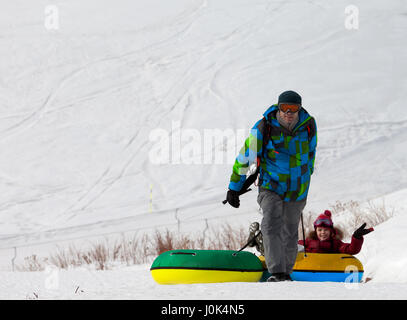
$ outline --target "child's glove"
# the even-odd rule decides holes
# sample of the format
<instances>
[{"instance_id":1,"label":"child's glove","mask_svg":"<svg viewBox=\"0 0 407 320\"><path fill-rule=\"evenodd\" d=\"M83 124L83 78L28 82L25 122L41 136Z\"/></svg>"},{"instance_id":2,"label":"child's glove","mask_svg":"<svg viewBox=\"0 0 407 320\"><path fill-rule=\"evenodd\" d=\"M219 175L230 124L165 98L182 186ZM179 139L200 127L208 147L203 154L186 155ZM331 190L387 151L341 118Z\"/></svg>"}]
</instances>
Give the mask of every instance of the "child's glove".
<instances>
[{"instance_id":1,"label":"child's glove","mask_svg":"<svg viewBox=\"0 0 407 320\"><path fill-rule=\"evenodd\" d=\"M363 225L354 232L353 237L357 238L358 239L362 239L364 235L365 235L375 230L373 228L365 229L366 223L363 224Z\"/></svg>"}]
</instances>

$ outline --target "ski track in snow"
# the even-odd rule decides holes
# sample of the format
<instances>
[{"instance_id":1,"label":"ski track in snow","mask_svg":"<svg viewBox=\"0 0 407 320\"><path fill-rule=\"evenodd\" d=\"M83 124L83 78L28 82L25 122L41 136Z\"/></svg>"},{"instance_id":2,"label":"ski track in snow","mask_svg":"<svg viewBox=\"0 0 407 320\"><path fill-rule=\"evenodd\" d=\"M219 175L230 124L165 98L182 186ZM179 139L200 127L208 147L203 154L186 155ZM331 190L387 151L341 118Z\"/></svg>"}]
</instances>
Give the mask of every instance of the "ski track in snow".
<instances>
[{"instance_id":1,"label":"ski track in snow","mask_svg":"<svg viewBox=\"0 0 407 320\"><path fill-rule=\"evenodd\" d=\"M318 154L318 161L321 166L326 159L334 160L342 157L349 153L355 152L366 144L375 143L375 141L383 139L383 137L390 139L394 136L399 134L407 129L407 120L390 122L386 121L381 122L375 121L370 121L344 125L335 127L323 128L319 128L318 133L319 137Z\"/></svg>"},{"instance_id":2,"label":"ski track in snow","mask_svg":"<svg viewBox=\"0 0 407 320\"><path fill-rule=\"evenodd\" d=\"M74 212L64 220L69 221L79 213L84 211L124 176L126 170L133 162L137 157L146 143L145 142L140 146L131 147L138 136L140 131L138 130L131 138L121 154L117 156L117 160L109 165L102 173L98 179L93 183L91 187L82 194L71 206L66 209L62 216L66 216L69 212ZM130 60L140 52L147 50L154 51L159 49L186 33L192 24L197 13L207 4L205 0L196 7L177 17L175 24L166 25L166 27L173 28L182 27L181 31L178 30L166 39L152 44L148 48L144 48L136 52L132 52L116 57L105 58L95 63L105 63L109 61L117 61L118 65L122 63L128 64L127 60L123 62L125 57ZM101 94L107 94L101 91L94 94L81 97L80 101L86 100L91 97L94 98ZM82 71L89 66L85 66L78 71ZM75 105L75 101L70 103L70 107ZM185 21L189 21L185 27ZM65 107L59 107L56 111ZM116 163L120 161L120 165ZM110 173L113 171L118 173ZM154 27L159 29L159 26ZM127 84L130 86L133 84ZM72 76L76 74L75 72Z\"/></svg>"}]
</instances>

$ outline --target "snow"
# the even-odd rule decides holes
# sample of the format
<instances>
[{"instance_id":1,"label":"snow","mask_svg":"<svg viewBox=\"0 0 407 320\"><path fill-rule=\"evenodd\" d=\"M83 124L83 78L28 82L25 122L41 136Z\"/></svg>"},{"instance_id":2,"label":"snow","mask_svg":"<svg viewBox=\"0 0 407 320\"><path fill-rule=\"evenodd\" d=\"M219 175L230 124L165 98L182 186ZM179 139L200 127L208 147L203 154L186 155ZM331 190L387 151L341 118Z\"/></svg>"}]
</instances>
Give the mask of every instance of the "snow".
<instances>
[{"instance_id":1,"label":"snow","mask_svg":"<svg viewBox=\"0 0 407 320\"><path fill-rule=\"evenodd\" d=\"M407 2L401 1L360 0L353 3L359 8L359 30L347 30L344 25L348 1L301 1L195 0L155 1L59 0L52 6L46 1L29 2L20 0L3 4L0 16L0 146L3 151L0 162L0 299L301 299L405 299L407 295L407 265L405 228L407 223L407 119L405 110L407 51L405 40L407 27ZM202 230L208 224L215 225L225 221L240 227L261 218L257 211L256 192L244 194L239 210L222 205L232 166L229 155L235 156L249 129L281 92L288 89L296 90L302 95L305 108L317 119L319 141L316 164L306 210L320 213L336 201L385 202L386 209L394 210L394 216L366 236L362 251L357 257L363 262L368 282L352 286L332 283L228 284L160 286L149 275L149 265L118 267L108 271L82 270L47 270L43 272L10 272L10 262L17 248L17 262L27 255L45 253L61 243L88 241L96 237L131 232L147 232L155 228L171 228L181 232ZM158 165L151 160L151 153L157 147L150 134L165 129L171 142L180 136L183 153L179 157L173 144L168 154L170 162ZM218 129L235 143L226 146L222 140L205 151L204 136ZM223 157L221 163L205 162L208 150ZM50 14L56 9L59 16L57 29L50 29ZM189 143L193 136L200 138L197 144Z\"/></svg>"},{"instance_id":2,"label":"snow","mask_svg":"<svg viewBox=\"0 0 407 320\"><path fill-rule=\"evenodd\" d=\"M177 285L160 285L154 282L149 273L149 265L140 265L134 267L120 268L116 270L100 271L92 271L87 269L61 270L48 270L44 272L5 272L1 274L1 299L8 299L108 299L181 300L284 300L288 299L299 300L307 299L326 300L358 299L363 300L377 299L390 300L406 299L407 293L407 287L406 283L371 282L358 284L294 282L274 283L228 283Z\"/></svg>"},{"instance_id":3,"label":"snow","mask_svg":"<svg viewBox=\"0 0 407 320\"><path fill-rule=\"evenodd\" d=\"M407 196L407 190L402 190L389 195L384 198L385 203L397 203L401 205L394 209L395 213L394 217L384 222L376 227L374 232L370 235L365 242L363 249L359 255L366 271L366 277L373 277L375 282L392 282L407 283L407 275L404 268L407 264L407 257L402 249L407 247L407 238L403 237L404 231L407 226L407 215L405 212L405 208Z\"/></svg>"}]
</instances>

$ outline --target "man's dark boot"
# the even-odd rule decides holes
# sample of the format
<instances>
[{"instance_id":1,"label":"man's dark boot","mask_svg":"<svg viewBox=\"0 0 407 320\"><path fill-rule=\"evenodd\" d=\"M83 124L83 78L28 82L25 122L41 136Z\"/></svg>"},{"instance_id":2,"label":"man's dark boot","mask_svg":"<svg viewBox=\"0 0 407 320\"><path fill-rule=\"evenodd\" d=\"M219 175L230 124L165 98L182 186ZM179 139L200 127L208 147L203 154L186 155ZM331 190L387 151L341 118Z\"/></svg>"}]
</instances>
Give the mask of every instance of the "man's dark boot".
<instances>
[{"instance_id":1,"label":"man's dark boot","mask_svg":"<svg viewBox=\"0 0 407 320\"><path fill-rule=\"evenodd\" d=\"M267 280L267 282L279 282L288 280L286 278L286 274L284 273L273 273Z\"/></svg>"}]
</instances>

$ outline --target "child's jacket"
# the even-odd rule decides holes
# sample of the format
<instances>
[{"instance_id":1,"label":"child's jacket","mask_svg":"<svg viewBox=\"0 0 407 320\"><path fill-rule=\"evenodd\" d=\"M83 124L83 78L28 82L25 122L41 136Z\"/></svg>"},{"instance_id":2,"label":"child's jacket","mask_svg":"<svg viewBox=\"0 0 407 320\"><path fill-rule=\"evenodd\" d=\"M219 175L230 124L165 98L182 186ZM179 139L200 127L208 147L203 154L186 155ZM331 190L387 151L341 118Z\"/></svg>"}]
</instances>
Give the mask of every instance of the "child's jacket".
<instances>
[{"instance_id":1,"label":"child's jacket","mask_svg":"<svg viewBox=\"0 0 407 320\"><path fill-rule=\"evenodd\" d=\"M306 252L313 253L342 253L347 254L354 255L360 252L363 242L363 238L359 239L352 237L351 243L345 243L338 239L333 239L321 241L318 239L313 239L307 238L305 242L305 246ZM300 245L304 245L304 240L297 241Z\"/></svg>"}]
</instances>

